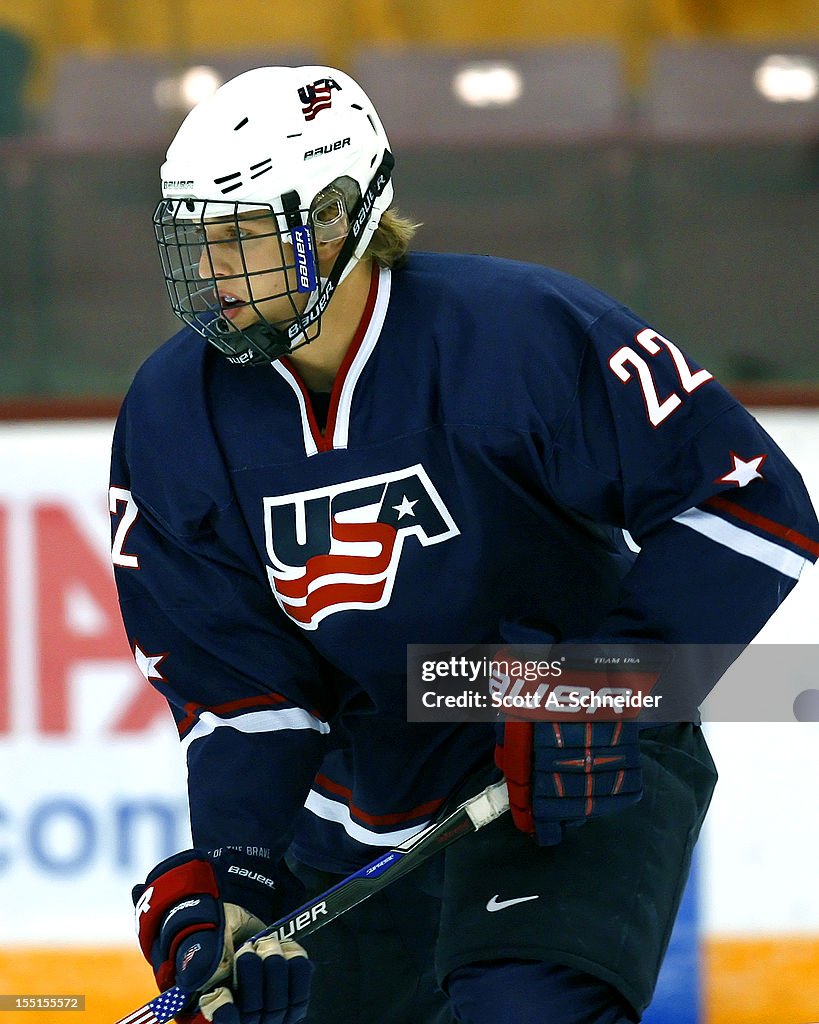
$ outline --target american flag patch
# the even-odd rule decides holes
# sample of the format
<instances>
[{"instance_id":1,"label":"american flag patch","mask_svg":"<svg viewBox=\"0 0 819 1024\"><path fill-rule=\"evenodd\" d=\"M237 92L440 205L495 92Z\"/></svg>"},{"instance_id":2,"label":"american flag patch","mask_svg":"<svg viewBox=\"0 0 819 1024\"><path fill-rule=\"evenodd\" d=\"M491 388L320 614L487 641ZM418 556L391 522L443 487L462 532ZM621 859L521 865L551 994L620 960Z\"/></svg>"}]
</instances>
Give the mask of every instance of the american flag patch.
<instances>
[{"instance_id":1,"label":"american flag patch","mask_svg":"<svg viewBox=\"0 0 819 1024\"><path fill-rule=\"evenodd\" d=\"M180 971L184 971L190 963L196 953L202 950L201 944L197 943L188 949L184 956L182 963L180 967Z\"/></svg>"},{"instance_id":2,"label":"american flag patch","mask_svg":"<svg viewBox=\"0 0 819 1024\"><path fill-rule=\"evenodd\" d=\"M330 108L332 104L332 91L342 88L331 78L323 78L298 89L298 95L303 105L302 112L306 121L312 121L320 111Z\"/></svg>"},{"instance_id":3,"label":"american flag patch","mask_svg":"<svg viewBox=\"0 0 819 1024\"><path fill-rule=\"evenodd\" d=\"M175 985L159 995L143 1006L116 1022L116 1024L166 1024L182 1011L190 998L190 994Z\"/></svg>"}]
</instances>

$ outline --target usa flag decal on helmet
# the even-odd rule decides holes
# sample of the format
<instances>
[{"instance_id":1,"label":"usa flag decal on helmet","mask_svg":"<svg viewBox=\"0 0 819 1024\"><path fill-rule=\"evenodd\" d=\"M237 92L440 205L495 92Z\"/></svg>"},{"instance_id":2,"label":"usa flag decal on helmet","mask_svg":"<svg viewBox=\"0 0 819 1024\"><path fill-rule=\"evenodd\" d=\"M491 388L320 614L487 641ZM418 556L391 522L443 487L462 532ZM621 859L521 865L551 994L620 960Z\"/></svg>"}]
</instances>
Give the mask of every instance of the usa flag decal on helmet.
<instances>
[{"instance_id":1,"label":"usa flag decal on helmet","mask_svg":"<svg viewBox=\"0 0 819 1024\"><path fill-rule=\"evenodd\" d=\"M302 112L306 121L313 121L318 113L332 106L332 90L341 90L341 86L332 78L328 77L319 79L298 89L298 96L303 105Z\"/></svg>"},{"instance_id":2,"label":"usa flag decal on helmet","mask_svg":"<svg viewBox=\"0 0 819 1024\"><path fill-rule=\"evenodd\" d=\"M449 540L460 532L423 466L419 464L406 469L300 493L263 499L268 575L275 598L288 616L304 629L314 629L330 614L352 609L369 610L385 607L390 601L405 539L413 535L423 547Z\"/></svg>"}]
</instances>

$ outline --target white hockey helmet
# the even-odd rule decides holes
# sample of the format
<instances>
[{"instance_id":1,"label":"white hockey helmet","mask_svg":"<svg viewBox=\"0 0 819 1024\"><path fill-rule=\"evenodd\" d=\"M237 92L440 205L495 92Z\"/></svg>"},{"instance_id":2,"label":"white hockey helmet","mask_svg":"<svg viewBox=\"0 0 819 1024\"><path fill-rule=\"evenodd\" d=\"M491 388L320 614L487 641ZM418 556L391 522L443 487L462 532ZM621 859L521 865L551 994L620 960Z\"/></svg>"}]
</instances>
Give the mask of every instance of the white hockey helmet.
<instances>
[{"instance_id":1,"label":"white hockey helmet","mask_svg":"<svg viewBox=\"0 0 819 1024\"><path fill-rule=\"evenodd\" d=\"M169 148L162 170L162 199L154 214L155 231L173 312L221 350L233 362L245 364L268 362L317 337L322 315L334 291L364 253L385 209L392 202L392 154L377 112L360 86L342 71L322 66L260 68L238 75L190 111ZM236 223L233 241L241 253L239 278L258 319L242 329L225 316L217 284L225 291L225 278L214 269L213 248L222 242L209 239L204 227L216 220ZM278 243L276 265L262 271L249 269L242 251L241 222L260 217ZM317 244L346 238L326 278L319 275L316 254ZM260 303L289 297L289 315L273 323L265 318ZM276 293L262 294L276 270L284 270Z\"/></svg>"}]
</instances>

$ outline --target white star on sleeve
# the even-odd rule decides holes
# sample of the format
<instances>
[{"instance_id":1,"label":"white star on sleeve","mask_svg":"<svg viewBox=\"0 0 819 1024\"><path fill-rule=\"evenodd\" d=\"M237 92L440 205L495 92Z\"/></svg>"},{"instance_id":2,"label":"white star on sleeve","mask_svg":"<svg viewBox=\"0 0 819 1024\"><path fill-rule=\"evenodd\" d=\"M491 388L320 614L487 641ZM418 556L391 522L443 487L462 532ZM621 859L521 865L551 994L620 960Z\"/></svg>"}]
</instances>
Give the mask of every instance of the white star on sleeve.
<instances>
[{"instance_id":1,"label":"white star on sleeve","mask_svg":"<svg viewBox=\"0 0 819 1024\"><path fill-rule=\"evenodd\" d=\"M147 655L135 642L133 652L137 667L140 672L147 681L156 680L165 681L165 678L158 669L158 665L167 657L167 653L163 653L158 655Z\"/></svg>"},{"instance_id":2,"label":"white star on sleeve","mask_svg":"<svg viewBox=\"0 0 819 1024\"><path fill-rule=\"evenodd\" d=\"M721 477L717 478L716 483L733 483L742 488L755 479L764 479L760 469L767 456L763 454L752 458L748 460L744 460L733 452L730 452L733 465L733 469Z\"/></svg>"}]
</instances>

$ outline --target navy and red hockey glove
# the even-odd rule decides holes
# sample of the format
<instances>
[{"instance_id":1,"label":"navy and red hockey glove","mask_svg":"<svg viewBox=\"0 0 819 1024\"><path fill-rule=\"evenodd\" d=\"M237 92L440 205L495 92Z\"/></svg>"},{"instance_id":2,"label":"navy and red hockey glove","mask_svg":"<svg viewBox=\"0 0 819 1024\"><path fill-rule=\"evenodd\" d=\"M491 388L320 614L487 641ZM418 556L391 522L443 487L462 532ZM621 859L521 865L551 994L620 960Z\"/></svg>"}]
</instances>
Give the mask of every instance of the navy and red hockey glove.
<instances>
[{"instance_id":1,"label":"navy and red hockey glove","mask_svg":"<svg viewBox=\"0 0 819 1024\"><path fill-rule=\"evenodd\" d=\"M565 828L580 825L592 818L618 811L639 801L643 792L639 756L639 726L632 722L553 722L507 721L499 724L495 760L506 779L513 821L520 830L535 837L540 845L554 845L562 840Z\"/></svg>"},{"instance_id":2,"label":"navy and red hockey glove","mask_svg":"<svg viewBox=\"0 0 819 1024\"><path fill-rule=\"evenodd\" d=\"M499 722L496 727L497 737L495 760L506 779L512 819L520 830L535 837L541 846L555 845L561 841L566 829L580 825L592 818L616 812L638 802L642 795L639 741L640 727L635 721L544 721L522 714L519 719ZM515 657L530 657L535 661L548 658L555 660L562 649L572 658L592 642L574 641L566 648L556 644L558 630L553 626L530 619L502 620L501 633L505 643L515 645ZM568 687L573 678L573 669L566 663L561 674L561 683ZM578 685L585 685L581 660L576 678ZM498 658L508 654L508 649L499 651ZM568 662L570 657L560 657L561 662Z\"/></svg>"},{"instance_id":3,"label":"navy and red hockey glove","mask_svg":"<svg viewBox=\"0 0 819 1024\"><path fill-rule=\"evenodd\" d=\"M269 861L226 849L218 859L193 849L168 858L150 872L145 883L133 889L138 937L142 952L152 966L161 992L175 984L192 995L185 1014L177 1018L187 1024L292 1024L303 1019L307 1010L312 966L300 945L268 938L252 943L248 941L280 913L284 899L291 906L301 902L295 891L298 884L282 866L273 872Z\"/></svg>"}]
</instances>

